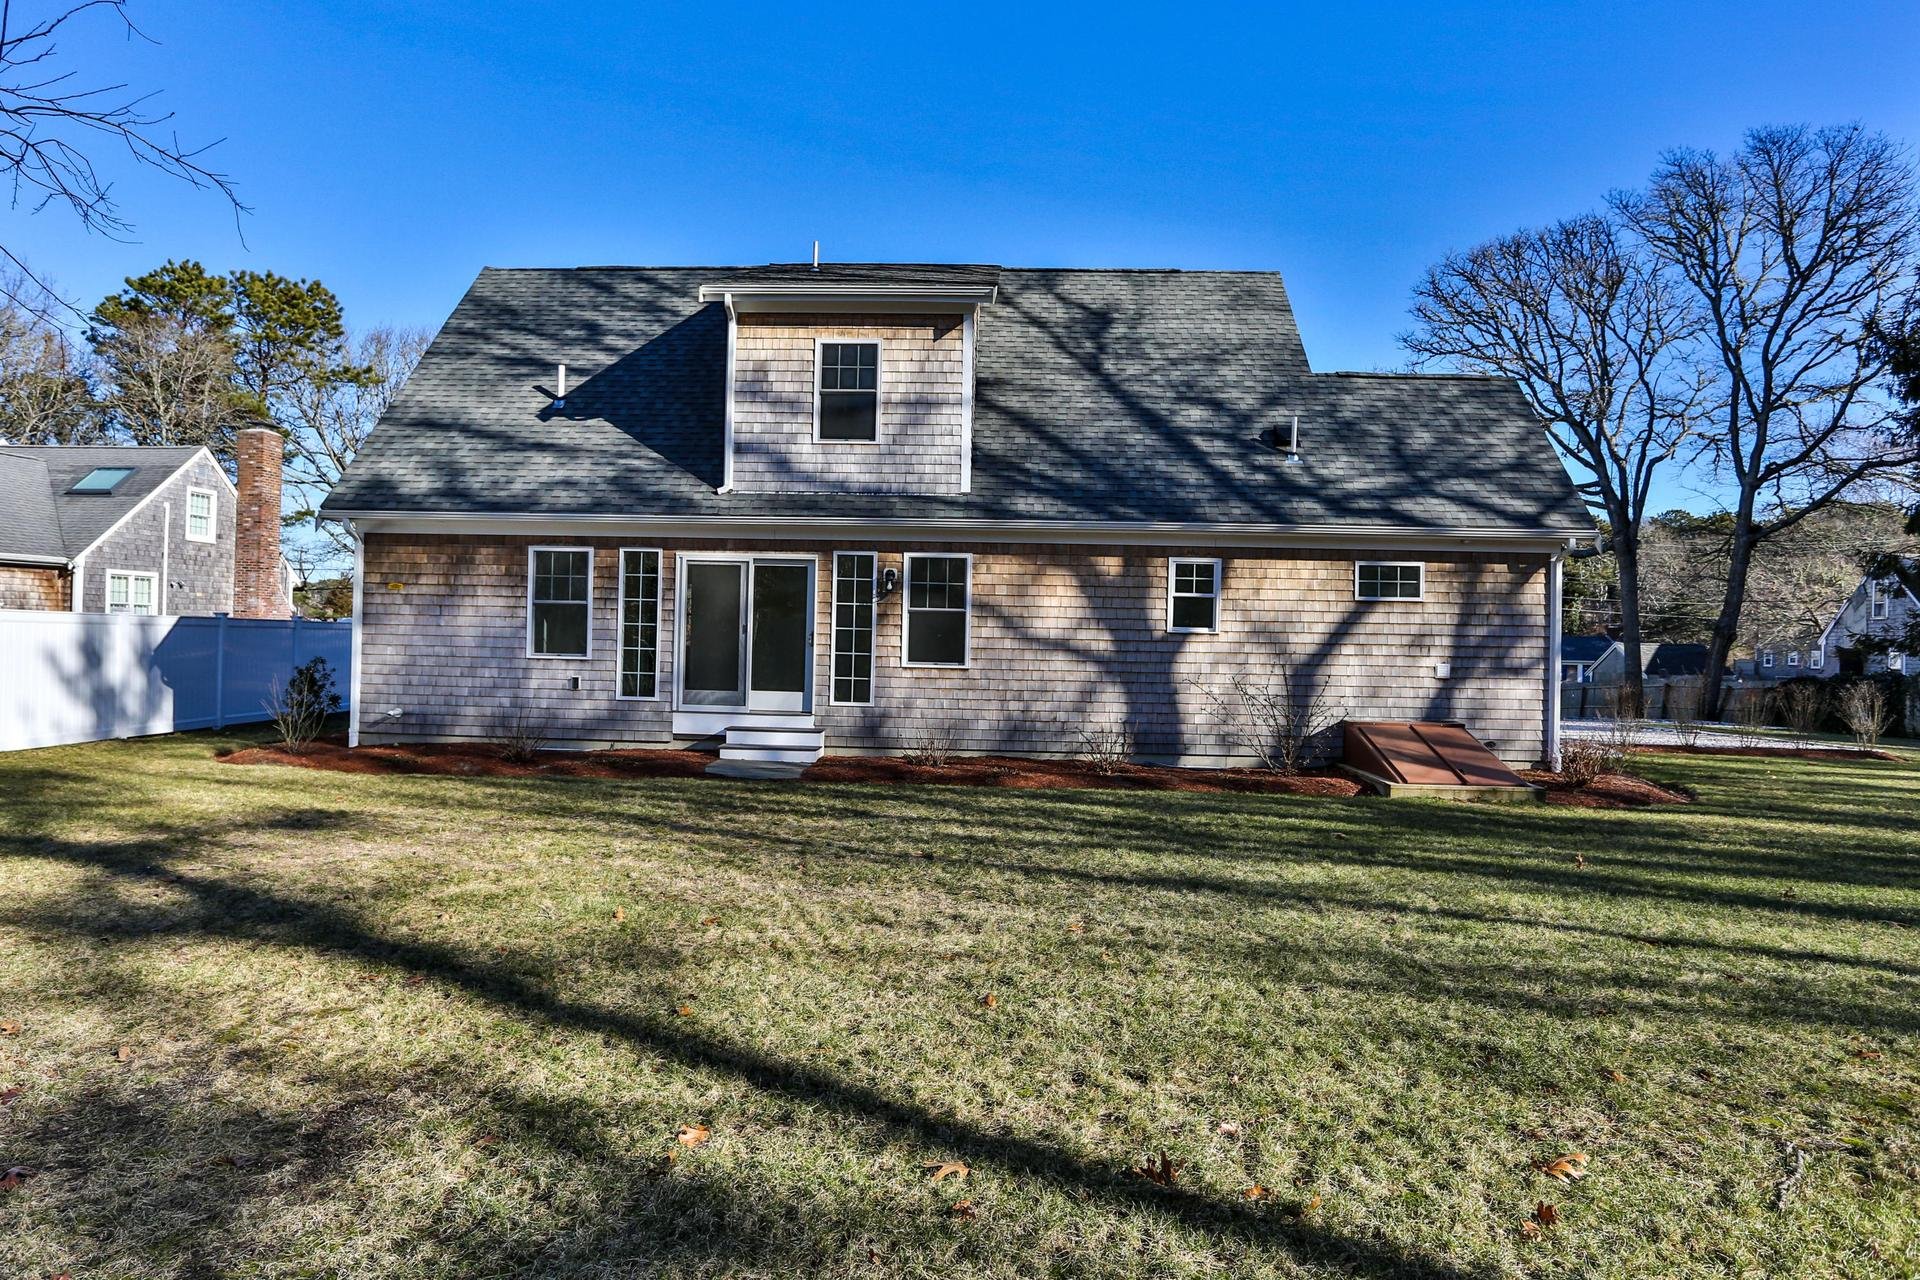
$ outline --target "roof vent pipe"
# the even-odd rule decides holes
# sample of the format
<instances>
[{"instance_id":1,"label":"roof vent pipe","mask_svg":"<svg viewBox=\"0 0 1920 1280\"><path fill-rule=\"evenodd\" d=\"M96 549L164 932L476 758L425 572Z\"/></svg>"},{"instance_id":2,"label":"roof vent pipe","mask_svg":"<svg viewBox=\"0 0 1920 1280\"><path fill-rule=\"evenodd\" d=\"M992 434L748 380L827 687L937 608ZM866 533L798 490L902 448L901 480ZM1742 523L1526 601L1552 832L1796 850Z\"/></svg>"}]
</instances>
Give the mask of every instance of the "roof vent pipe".
<instances>
[{"instance_id":1,"label":"roof vent pipe","mask_svg":"<svg viewBox=\"0 0 1920 1280\"><path fill-rule=\"evenodd\" d=\"M567 366L563 363L559 363L557 371L557 393L554 400L554 408L564 408L568 388L567 377Z\"/></svg>"},{"instance_id":2,"label":"roof vent pipe","mask_svg":"<svg viewBox=\"0 0 1920 1280\"><path fill-rule=\"evenodd\" d=\"M1297 415L1292 415L1288 424L1284 428L1277 424L1273 430L1274 446L1287 454L1285 461L1290 464L1296 464L1301 461L1299 451L1299 423Z\"/></svg>"},{"instance_id":3,"label":"roof vent pipe","mask_svg":"<svg viewBox=\"0 0 1920 1280\"><path fill-rule=\"evenodd\" d=\"M819 254L819 242L816 238L813 242L813 252L812 271L818 272L820 267Z\"/></svg>"}]
</instances>

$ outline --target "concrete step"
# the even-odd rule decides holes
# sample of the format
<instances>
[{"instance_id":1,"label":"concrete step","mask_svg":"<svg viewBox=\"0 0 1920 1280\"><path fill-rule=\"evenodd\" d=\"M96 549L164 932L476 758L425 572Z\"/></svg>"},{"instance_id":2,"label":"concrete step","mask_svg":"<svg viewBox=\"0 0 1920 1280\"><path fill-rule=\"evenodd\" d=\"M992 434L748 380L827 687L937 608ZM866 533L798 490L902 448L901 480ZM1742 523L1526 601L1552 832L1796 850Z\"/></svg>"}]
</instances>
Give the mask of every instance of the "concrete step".
<instances>
[{"instance_id":1,"label":"concrete step","mask_svg":"<svg viewBox=\"0 0 1920 1280\"><path fill-rule=\"evenodd\" d=\"M822 753L818 748L739 746L727 743L720 748L720 758L724 761L764 762L796 764L804 767L818 760Z\"/></svg>"},{"instance_id":2,"label":"concrete step","mask_svg":"<svg viewBox=\"0 0 1920 1280\"><path fill-rule=\"evenodd\" d=\"M733 726L726 731L725 742L728 747L761 747L818 751L824 750L824 731L810 727L790 726Z\"/></svg>"},{"instance_id":3,"label":"concrete step","mask_svg":"<svg viewBox=\"0 0 1920 1280\"><path fill-rule=\"evenodd\" d=\"M705 771L708 775L747 780L794 780L799 778L805 770L805 764L722 759L708 766Z\"/></svg>"}]
</instances>

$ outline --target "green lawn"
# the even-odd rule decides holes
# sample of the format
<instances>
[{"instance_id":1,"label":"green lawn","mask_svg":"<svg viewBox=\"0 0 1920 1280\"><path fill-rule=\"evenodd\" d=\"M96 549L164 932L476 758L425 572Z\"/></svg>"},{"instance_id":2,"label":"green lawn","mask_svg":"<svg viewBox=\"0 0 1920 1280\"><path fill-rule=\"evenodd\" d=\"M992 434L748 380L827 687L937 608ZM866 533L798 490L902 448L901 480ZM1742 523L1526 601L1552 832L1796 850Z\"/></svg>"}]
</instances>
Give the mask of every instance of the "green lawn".
<instances>
[{"instance_id":1,"label":"green lawn","mask_svg":"<svg viewBox=\"0 0 1920 1280\"><path fill-rule=\"evenodd\" d=\"M0 756L0 1024L0 1090L0 1164L39 1171L0 1193L0 1272L10 1277L395 1276L1900 1276L1920 1270L1920 765L1652 756L1644 771L1695 788L1700 805L1640 812L1144 793L363 777L218 763L219 736L195 735ZM1591 1156L1589 1177L1563 1186L1535 1167L1576 1150ZM1165 1187L1131 1171L1164 1152L1178 1172ZM924 1165L946 1160L972 1169L934 1184ZM1526 1229L1541 1201L1558 1223Z\"/></svg>"}]
</instances>

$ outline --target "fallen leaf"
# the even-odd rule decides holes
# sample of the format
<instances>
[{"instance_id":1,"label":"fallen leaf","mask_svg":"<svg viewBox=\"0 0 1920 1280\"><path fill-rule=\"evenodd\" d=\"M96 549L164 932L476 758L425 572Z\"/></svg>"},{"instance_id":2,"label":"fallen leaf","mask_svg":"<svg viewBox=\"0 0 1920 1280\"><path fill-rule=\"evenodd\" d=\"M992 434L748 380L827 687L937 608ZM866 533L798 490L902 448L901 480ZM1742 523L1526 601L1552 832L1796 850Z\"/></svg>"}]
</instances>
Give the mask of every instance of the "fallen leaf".
<instances>
[{"instance_id":1,"label":"fallen leaf","mask_svg":"<svg viewBox=\"0 0 1920 1280\"><path fill-rule=\"evenodd\" d=\"M1519 1232L1522 1237L1529 1240L1537 1239L1540 1234L1540 1227L1533 1220L1529 1219L1520 1223Z\"/></svg>"},{"instance_id":2,"label":"fallen leaf","mask_svg":"<svg viewBox=\"0 0 1920 1280\"><path fill-rule=\"evenodd\" d=\"M1619 1083L1625 1082L1627 1078L1624 1072L1613 1068L1609 1068L1602 1071L1602 1076L1610 1082Z\"/></svg>"},{"instance_id":3,"label":"fallen leaf","mask_svg":"<svg viewBox=\"0 0 1920 1280\"><path fill-rule=\"evenodd\" d=\"M7 1020L0 1022L0 1034L11 1035L18 1035L22 1029L22 1024L17 1021Z\"/></svg>"},{"instance_id":4,"label":"fallen leaf","mask_svg":"<svg viewBox=\"0 0 1920 1280\"><path fill-rule=\"evenodd\" d=\"M1322 1205L1322 1198L1320 1194L1316 1193L1303 1202L1299 1202L1292 1206L1290 1211L1293 1216L1304 1218L1312 1215Z\"/></svg>"},{"instance_id":5,"label":"fallen leaf","mask_svg":"<svg viewBox=\"0 0 1920 1280\"><path fill-rule=\"evenodd\" d=\"M425 976L420 974L412 974L405 981L405 985L409 987L417 987L423 985L426 980Z\"/></svg>"},{"instance_id":6,"label":"fallen leaf","mask_svg":"<svg viewBox=\"0 0 1920 1280\"><path fill-rule=\"evenodd\" d=\"M617 906L613 913L613 917L616 922L623 921L627 917L623 906Z\"/></svg>"},{"instance_id":7,"label":"fallen leaf","mask_svg":"<svg viewBox=\"0 0 1920 1280\"><path fill-rule=\"evenodd\" d=\"M977 1218L977 1210L973 1200L969 1198L955 1201L951 1207L951 1212L957 1216L968 1219Z\"/></svg>"},{"instance_id":8,"label":"fallen leaf","mask_svg":"<svg viewBox=\"0 0 1920 1280\"><path fill-rule=\"evenodd\" d=\"M1562 1182L1572 1182L1586 1176L1589 1157L1583 1152L1573 1152L1540 1166L1540 1171L1549 1177Z\"/></svg>"},{"instance_id":9,"label":"fallen leaf","mask_svg":"<svg viewBox=\"0 0 1920 1280\"><path fill-rule=\"evenodd\" d=\"M676 1012L677 1016L684 1017L690 1017L693 1013L693 1007L689 1004L683 1004L677 1007Z\"/></svg>"},{"instance_id":10,"label":"fallen leaf","mask_svg":"<svg viewBox=\"0 0 1920 1280\"><path fill-rule=\"evenodd\" d=\"M1270 1189L1260 1184L1256 1184L1242 1191L1243 1198L1250 1200L1259 1200L1271 1198L1272 1194Z\"/></svg>"},{"instance_id":11,"label":"fallen leaf","mask_svg":"<svg viewBox=\"0 0 1920 1280\"><path fill-rule=\"evenodd\" d=\"M1533 1221L1541 1227L1551 1227L1558 1222L1560 1215L1555 1206L1545 1202L1538 1202L1533 1215Z\"/></svg>"},{"instance_id":12,"label":"fallen leaf","mask_svg":"<svg viewBox=\"0 0 1920 1280\"><path fill-rule=\"evenodd\" d=\"M1582 869L1586 867L1587 861L1583 854L1576 854L1574 860L1574 864L1577 869Z\"/></svg>"},{"instance_id":13,"label":"fallen leaf","mask_svg":"<svg viewBox=\"0 0 1920 1280\"><path fill-rule=\"evenodd\" d=\"M711 927L719 924L721 919L717 916L707 916L700 921L702 927Z\"/></svg>"},{"instance_id":14,"label":"fallen leaf","mask_svg":"<svg viewBox=\"0 0 1920 1280\"><path fill-rule=\"evenodd\" d=\"M1224 1120L1217 1125L1217 1133L1222 1136L1233 1137L1241 1136L1242 1128L1239 1123Z\"/></svg>"},{"instance_id":15,"label":"fallen leaf","mask_svg":"<svg viewBox=\"0 0 1920 1280\"><path fill-rule=\"evenodd\" d=\"M478 1148L483 1148L496 1144L499 1140L497 1135L489 1134L483 1134L475 1139L473 1145Z\"/></svg>"},{"instance_id":16,"label":"fallen leaf","mask_svg":"<svg viewBox=\"0 0 1920 1280\"><path fill-rule=\"evenodd\" d=\"M931 1173L931 1181L936 1184L951 1176L964 1179L970 1174L970 1168L961 1161L936 1161L923 1164L923 1168Z\"/></svg>"},{"instance_id":17,"label":"fallen leaf","mask_svg":"<svg viewBox=\"0 0 1920 1280\"><path fill-rule=\"evenodd\" d=\"M1861 1048L1856 1048L1850 1051L1855 1058L1865 1060L1878 1059L1884 1056L1880 1050Z\"/></svg>"},{"instance_id":18,"label":"fallen leaf","mask_svg":"<svg viewBox=\"0 0 1920 1280\"><path fill-rule=\"evenodd\" d=\"M997 1005L997 999L995 995L991 993L987 993L980 997L980 1004L985 1007L991 1009Z\"/></svg>"},{"instance_id":19,"label":"fallen leaf","mask_svg":"<svg viewBox=\"0 0 1920 1280\"><path fill-rule=\"evenodd\" d=\"M1165 1152L1160 1152L1157 1164L1151 1156L1144 1165L1134 1167L1134 1173L1157 1185L1170 1186L1177 1182L1178 1164L1170 1159Z\"/></svg>"},{"instance_id":20,"label":"fallen leaf","mask_svg":"<svg viewBox=\"0 0 1920 1280\"><path fill-rule=\"evenodd\" d=\"M0 1088L0 1106L9 1105L26 1091L20 1086L10 1086L5 1088Z\"/></svg>"},{"instance_id":21,"label":"fallen leaf","mask_svg":"<svg viewBox=\"0 0 1920 1280\"><path fill-rule=\"evenodd\" d=\"M1066 931L1070 933L1081 934L1085 933L1085 925L1081 922L1076 921L1069 923L1066 927Z\"/></svg>"},{"instance_id":22,"label":"fallen leaf","mask_svg":"<svg viewBox=\"0 0 1920 1280\"><path fill-rule=\"evenodd\" d=\"M35 1176L35 1170L22 1166L16 1166L5 1169L4 1173L0 1173L0 1190L9 1190L19 1185L26 1180Z\"/></svg>"},{"instance_id":23,"label":"fallen leaf","mask_svg":"<svg viewBox=\"0 0 1920 1280\"><path fill-rule=\"evenodd\" d=\"M134 1055L133 1051L129 1045L122 1044L117 1049L115 1055L117 1061L124 1064L132 1061Z\"/></svg>"},{"instance_id":24,"label":"fallen leaf","mask_svg":"<svg viewBox=\"0 0 1920 1280\"><path fill-rule=\"evenodd\" d=\"M682 1125L677 1136L678 1142L688 1148L696 1147L708 1141L711 1135L708 1127L698 1124Z\"/></svg>"}]
</instances>

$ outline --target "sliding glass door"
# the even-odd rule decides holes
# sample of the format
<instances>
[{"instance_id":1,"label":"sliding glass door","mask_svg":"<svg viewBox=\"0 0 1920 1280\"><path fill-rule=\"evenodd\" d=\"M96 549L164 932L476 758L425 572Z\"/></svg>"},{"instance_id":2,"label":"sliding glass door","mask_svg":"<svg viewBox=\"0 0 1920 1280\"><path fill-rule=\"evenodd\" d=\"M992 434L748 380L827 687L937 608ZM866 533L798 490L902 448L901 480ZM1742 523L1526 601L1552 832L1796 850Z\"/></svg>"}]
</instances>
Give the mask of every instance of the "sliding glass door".
<instances>
[{"instance_id":1,"label":"sliding glass door","mask_svg":"<svg viewBox=\"0 0 1920 1280\"><path fill-rule=\"evenodd\" d=\"M814 561L771 557L716 557L681 558L682 633L681 702L685 706L800 712L810 709L813 669Z\"/></svg>"}]
</instances>

